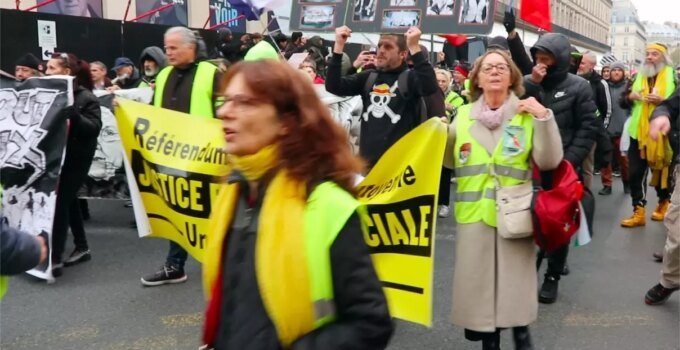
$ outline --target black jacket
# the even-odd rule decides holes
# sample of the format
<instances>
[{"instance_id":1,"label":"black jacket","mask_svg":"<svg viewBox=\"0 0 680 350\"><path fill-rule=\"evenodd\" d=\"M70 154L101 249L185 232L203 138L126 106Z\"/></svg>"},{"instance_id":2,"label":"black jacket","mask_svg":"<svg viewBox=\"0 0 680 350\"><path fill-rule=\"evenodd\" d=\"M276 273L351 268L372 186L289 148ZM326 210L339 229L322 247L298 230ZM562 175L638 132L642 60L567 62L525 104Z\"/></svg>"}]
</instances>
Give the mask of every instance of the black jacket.
<instances>
[{"instance_id":1,"label":"black jacket","mask_svg":"<svg viewBox=\"0 0 680 350\"><path fill-rule=\"evenodd\" d=\"M568 72L570 59L570 45L567 37L561 34L550 33L542 35L531 50L535 60L535 51L539 50L552 53L556 59L556 65L548 67L548 73L541 83L537 84L532 81L530 75L524 76L524 84L527 96L533 96L545 106L553 111L560 133L564 150L564 158L577 168L581 166L594 145L598 131L602 126L598 124L596 117L596 109L590 84L584 79Z\"/></svg>"},{"instance_id":2,"label":"black jacket","mask_svg":"<svg viewBox=\"0 0 680 350\"><path fill-rule=\"evenodd\" d=\"M91 162L93 156L97 145L97 138L102 127L101 112L99 101L95 95L90 91L81 87L77 87L74 92L74 106L64 109L67 114L71 124L67 144L67 149L64 164L64 168L68 168L71 162Z\"/></svg>"},{"instance_id":3,"label":"black jacket","mask_svg":"<svg viewBox=\"0 0 680 350\"><path fill-rule=\"evenodd\" d=\"M0 217L0 275L12 275L24 272L38 265L40 261L41 253L41 247L35 236L19 231L8 226L3 217Z\"/></svg>"},{"instance_id":4,"label":"black jacket","mask_svg":"<svg viewBox=\"0 0 680 350\"><path fill-rule=\"evenodd\" d=\"M122 89L128 89L137 88L140 82L141 82L141 78L139 70L137 67L131 67L133 68L133 72L131 76L122 81L121 80L117 80L115 84L113 84L118 86Z\"/></svg>"},{"instance_id":5,"label":"black jacket","mask_svg":"<svg viewBox=\"0 0 680 350\"><path fill-rule=\"evenodd\" d=\"M594 99L599 115L599 119L607 125L610 117L611 117L611 108L612 101L608 84L597 72L593 71L588 74L581 76L590 83L593 93Z\"/></svg>"},{"instance_id":6,"label":"black jacket","mask_svg":"<svg viewBox=\"0 0 680 350\"><path fill-rule=\"evenodd\" d=\"M669 141L673 150L673 154L676 155L676 161L680 161L680 87L678 87L671 96L670 96L654 109L651 118L652 119L662 116L668 116L671 123L671 128L668 135Z\"/></svg>"},{"instance_id":7,"label":"black jacket","mask_svg":"<svg viewBox=\"0 0 680 350\"><path fill-rule=\"evenodd\" d=\"M529 56L526 51L523 43L517 33L513 38L508 37L507 41L511 55L512 59L517 66L524 75L531 74L533 69L533 64L532 60Z\"/></svg>"},{"instance_id":8,"label":"black jacket","mask_svg":"<svg viewBox=\"0 0 680 350\"><path fill-rule=\"evenodd\" d=\"M394 330L381 284L377 277L366 245L363 238L359 217L355 213L347 222L331 246L330 256L337 320L304 336L293 343L291 350L362 350L384 349ZM246 350L282 350L274 326L265 309L257 283L255 261L257 230L263 197L262 192L251 209L246 203L247 191L241 193L225 245L222 266L222 298L218 331L214 346L215 350L237 349ZM247 183L240 188L248 189ZM229 180L234 180L236 173Z\"/></svg>"},{"instance_id":9,"label":"black jacket","mask_svg":"<svg viewBox=\"0 0 680 350\"><path fill-rule=\"evenodd\" d=\"M361 124L360 154L371 166L398 140L420 124L422 119L418 109L420 98L434 94L439 89L433 68L423 53L421 52L411 56L414 64L413 72L409 74L409 96L405 99L400 95L397 82L399 75L408 68L405 63L397 69L389 71L380 71L373 86L373 91L368 92L365 85L372 70L363 71L357 74L345 76L341 75L342 54L334 53L328 67L325 85L328 92L341 96L361 96L363 101L363 110ZM382 114L367 111L376 107L384 102L387 106L386 113ZM381 89L387 87L390 91L377 94L375 89ZM394 121L389 114L395 116Z\"/></svg>"}]
</instances>

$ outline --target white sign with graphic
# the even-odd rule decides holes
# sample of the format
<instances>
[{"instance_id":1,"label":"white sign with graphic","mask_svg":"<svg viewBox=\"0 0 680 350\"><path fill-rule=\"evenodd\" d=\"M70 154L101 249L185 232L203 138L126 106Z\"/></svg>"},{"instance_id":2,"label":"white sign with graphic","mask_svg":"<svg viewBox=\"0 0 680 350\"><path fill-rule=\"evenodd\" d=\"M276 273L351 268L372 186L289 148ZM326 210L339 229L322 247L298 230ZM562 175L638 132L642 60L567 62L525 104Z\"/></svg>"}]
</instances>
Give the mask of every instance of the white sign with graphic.
<instances>
[{"instance_id":1,"label":"white sign with graphic","mask_svg":"<svg viewBox=\"0 0 680 350\"><path fill-rule=\"evenodd\" d=\"M37 20L38 30L38 45L42 48L53 48L57 47L56 23L53 21Z\"/></svg>"}]
</instances>

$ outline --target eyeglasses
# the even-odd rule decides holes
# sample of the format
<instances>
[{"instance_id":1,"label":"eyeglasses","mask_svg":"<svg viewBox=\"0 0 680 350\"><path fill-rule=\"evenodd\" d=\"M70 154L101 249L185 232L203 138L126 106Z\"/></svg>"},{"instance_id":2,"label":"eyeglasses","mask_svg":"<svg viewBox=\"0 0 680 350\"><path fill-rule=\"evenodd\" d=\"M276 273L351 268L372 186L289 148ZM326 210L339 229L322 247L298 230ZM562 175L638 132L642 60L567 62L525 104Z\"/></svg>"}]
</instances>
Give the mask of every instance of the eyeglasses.
<instances>
[{"instance_id":1,"label":"eyeglasses","mask_svg":"<svg viewBox=\"0 0 680 350\"><path fill-rule=\"evenodd\" d=\"M256 107L265 103L265 101L257 98L244 95L235 95L231 96L222 96L220 100L224 101L223 107L231 102L233 108L237 111L243 111L252 108Z\"/></svg>"},{"instance_id":2,"label":"eyeglasses","mask_svg":"<svg viewBox=\"0 0 680 350\"><path fill-rule=\"evenodd\" d=\"M491 72L493 68L496 68L498 72L502 74L508 72L510 67L510 65L506 63L492 64L487 63L487 64L482 65L481 70L482 72L487 74Z\"/></svg>"}]
</instances>

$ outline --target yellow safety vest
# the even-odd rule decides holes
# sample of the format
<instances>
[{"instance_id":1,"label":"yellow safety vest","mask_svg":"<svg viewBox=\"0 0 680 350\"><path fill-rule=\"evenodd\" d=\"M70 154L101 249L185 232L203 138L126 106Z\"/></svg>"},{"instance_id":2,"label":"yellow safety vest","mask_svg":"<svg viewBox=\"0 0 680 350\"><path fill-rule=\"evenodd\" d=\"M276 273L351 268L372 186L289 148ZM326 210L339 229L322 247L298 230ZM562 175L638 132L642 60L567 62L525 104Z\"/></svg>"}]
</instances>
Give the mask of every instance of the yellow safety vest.
<instances>
[{"instance_id":1,"label":"yellow safety vest","mask_svg":"<svg viewBox=\"0 0 680 350\"><path fill-rule=\"evenodd\" d=\"M214 93L213 88L215 73L218 67L208 62L199 62L192 86L189 114L209 118L215 118L213 99ZM163 94L167 80L174 67L168 66L159 72L155 83L154 106L158 107L162 107L163 101Z\"/></svg>"},{"instance_id":2,"label":"yellow safety vest","mask_svg":"<svg viewBox=\"0 0 680 350\"><path fill-rule=\"evenodd\" d=\"M460 106L458 116L454 119L456 134L454 149L454 166L457 183L454 211L457 222L468 224L482 221L489 226L496 227L496 204L495 195L496 181L493 176L494 172L499 185L503 187L518 185L531 180L530 161L533 133L533 117L526 113L517 114L507 123L503 125L503 134L492 155L469 133L470 127L477 121L470 118L471 105Z\"/></svg>"},{"instance_id":3,"label":"yellow safety vest","mask_svg":"<svg viewBox=\"0 0 680 350\"><path fill-rule=\"evenodd\" d=\"M330 249L337 236L352 214L363 209L358 201L350 194L333 182L324 182L317 186L308 198L303 220L304 226L304 251L309 279L311 302L314 309L314 327L318 328L336 319L330 253ZM224 240L230 224L218 217L211 217L212 222L207 236L214 240L207 250L203 267L205 288L206 293L210 293L218 273L220 257ZM217 197L213 213L225 212L232 205L230 197L234 195L233 189L224 188ZM261 295L281 293L276 287L269 290L261 290ZM285 307L284 305L265 305L270 308ZM297 283L300 281L288 281L288 283ZM258 239L257 244L265 244ZM265 286L273 287L268 282ZM275 325L278 330L281 325ZM228 186L238 186L234 184Z\"/></svg>"},{"instance_id":4,"label":"yellow safety vest","mask_svg":"<svg viewBox=\"0 0 680 350\"><path fill-rule=\"evenodd\" d=\"M638 138L638 126L641 117L643 102L637 101L633 104L631 111L631 118L628 129L630 137L637 140ZM663 97L665 99L669 97L675 90L675 81L674 79L675 73L672 66L667 66L663 69L667 71L665 72L666 82L666 91ZM641 75L643 74L638 73L632 86L632 91L644 94L648 94L652 91L642 91L643 79L647 79ZM648 118L652 115L650 114L647 118ZM651 90L654 87L650 87Z\"/></svg>"}]
</instances>

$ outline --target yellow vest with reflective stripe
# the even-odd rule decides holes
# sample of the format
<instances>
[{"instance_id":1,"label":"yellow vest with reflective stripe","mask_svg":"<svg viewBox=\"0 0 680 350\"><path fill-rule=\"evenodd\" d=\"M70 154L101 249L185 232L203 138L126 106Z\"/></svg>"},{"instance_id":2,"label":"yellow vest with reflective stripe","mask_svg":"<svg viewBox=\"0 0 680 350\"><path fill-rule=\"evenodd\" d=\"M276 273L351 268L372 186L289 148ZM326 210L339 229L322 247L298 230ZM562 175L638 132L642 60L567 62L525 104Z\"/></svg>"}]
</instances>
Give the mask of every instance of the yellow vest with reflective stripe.
<instances>
[{"instance_id":1,"label":"yellow vest with reflective stripe","mask_svg":"<svg viewBox=\"0 0 680 350\"><path fill-rule=\"evenodd\" d=\"M347 192L332 182L324 182L316 187L309 197L304 216L305 234L305 251L310 280L311 296L315 311L315 327L317 328L335 319L335 313L331 263L330 258L330 248L340 231L345 225L350 216L360 208L359 202Z\"/></svg>"},{"instance_id":2,"label":"yellow vest with reflective stripe","mask_svg":"<svg viewBox=\"0 0 680 350\"><path fill-rule=\"evenodd\" d=\"M304 245L300 253L305 254L306 266L308 271L311 301L314 309L314 327L317 328L336 319L331 265L330 256L330 249L340 231L354 212L364 210L355 198L336 184L332 182L325 182L318 185L309 196L303 217L304 231ZM208 234L210 242L205 253L203 266L204 288L208 296L212 292L218 271L222 268L219 264L223 245L227 235L229 223L221 217L211 216L211 222ZM237 185L233 184L221 189L213 208L214 213L226 212L232 207L238 193ZM281 292L275 288L271 290L260 290L261 295ZM285 305L264 305L268 307L285 307ZM258 240L256 244L265 244ZM287 283L295 283L300 281L290 281Z\"/></svg>"},{"instance_id":3,"label":"yellow vest with reflective stripe","mask_svg":"<svg viewBox=\"0 0 680 350\"><path fill-rule=\"evenodd\" d=\"M217 67L209 62L199 62L192 85L189 114L209 118L215 118L213 99L214 93L213 89L215 74ZM155 83L154 106L158 107L162 107L163 101L163 95L168 78L174 67L168 66L159 72Z\"/></svg>"},{"instance_id":4,"label":"yellow vest with reflective stripe","mask_svg":"<svg viewBox=\"0 0 680 350\"><path fill-rule=\"evenodd\" d=\"M493 153L489 154L481 143L474 139L469 130L476 121L470 118L471 104L459 107L457 119L454 119L456 134L454 149L454 166L457 183L454 211L457 222L467 224L481 221L490 226L496 227L496 209L495 194L496 182L491 172L495 172L498 183L503 187L518 185L531 180L530 166L533 134L533 117L526 113L515 115L509 122L502 124L503 134Z\"/></svg>"}]
</instances>

